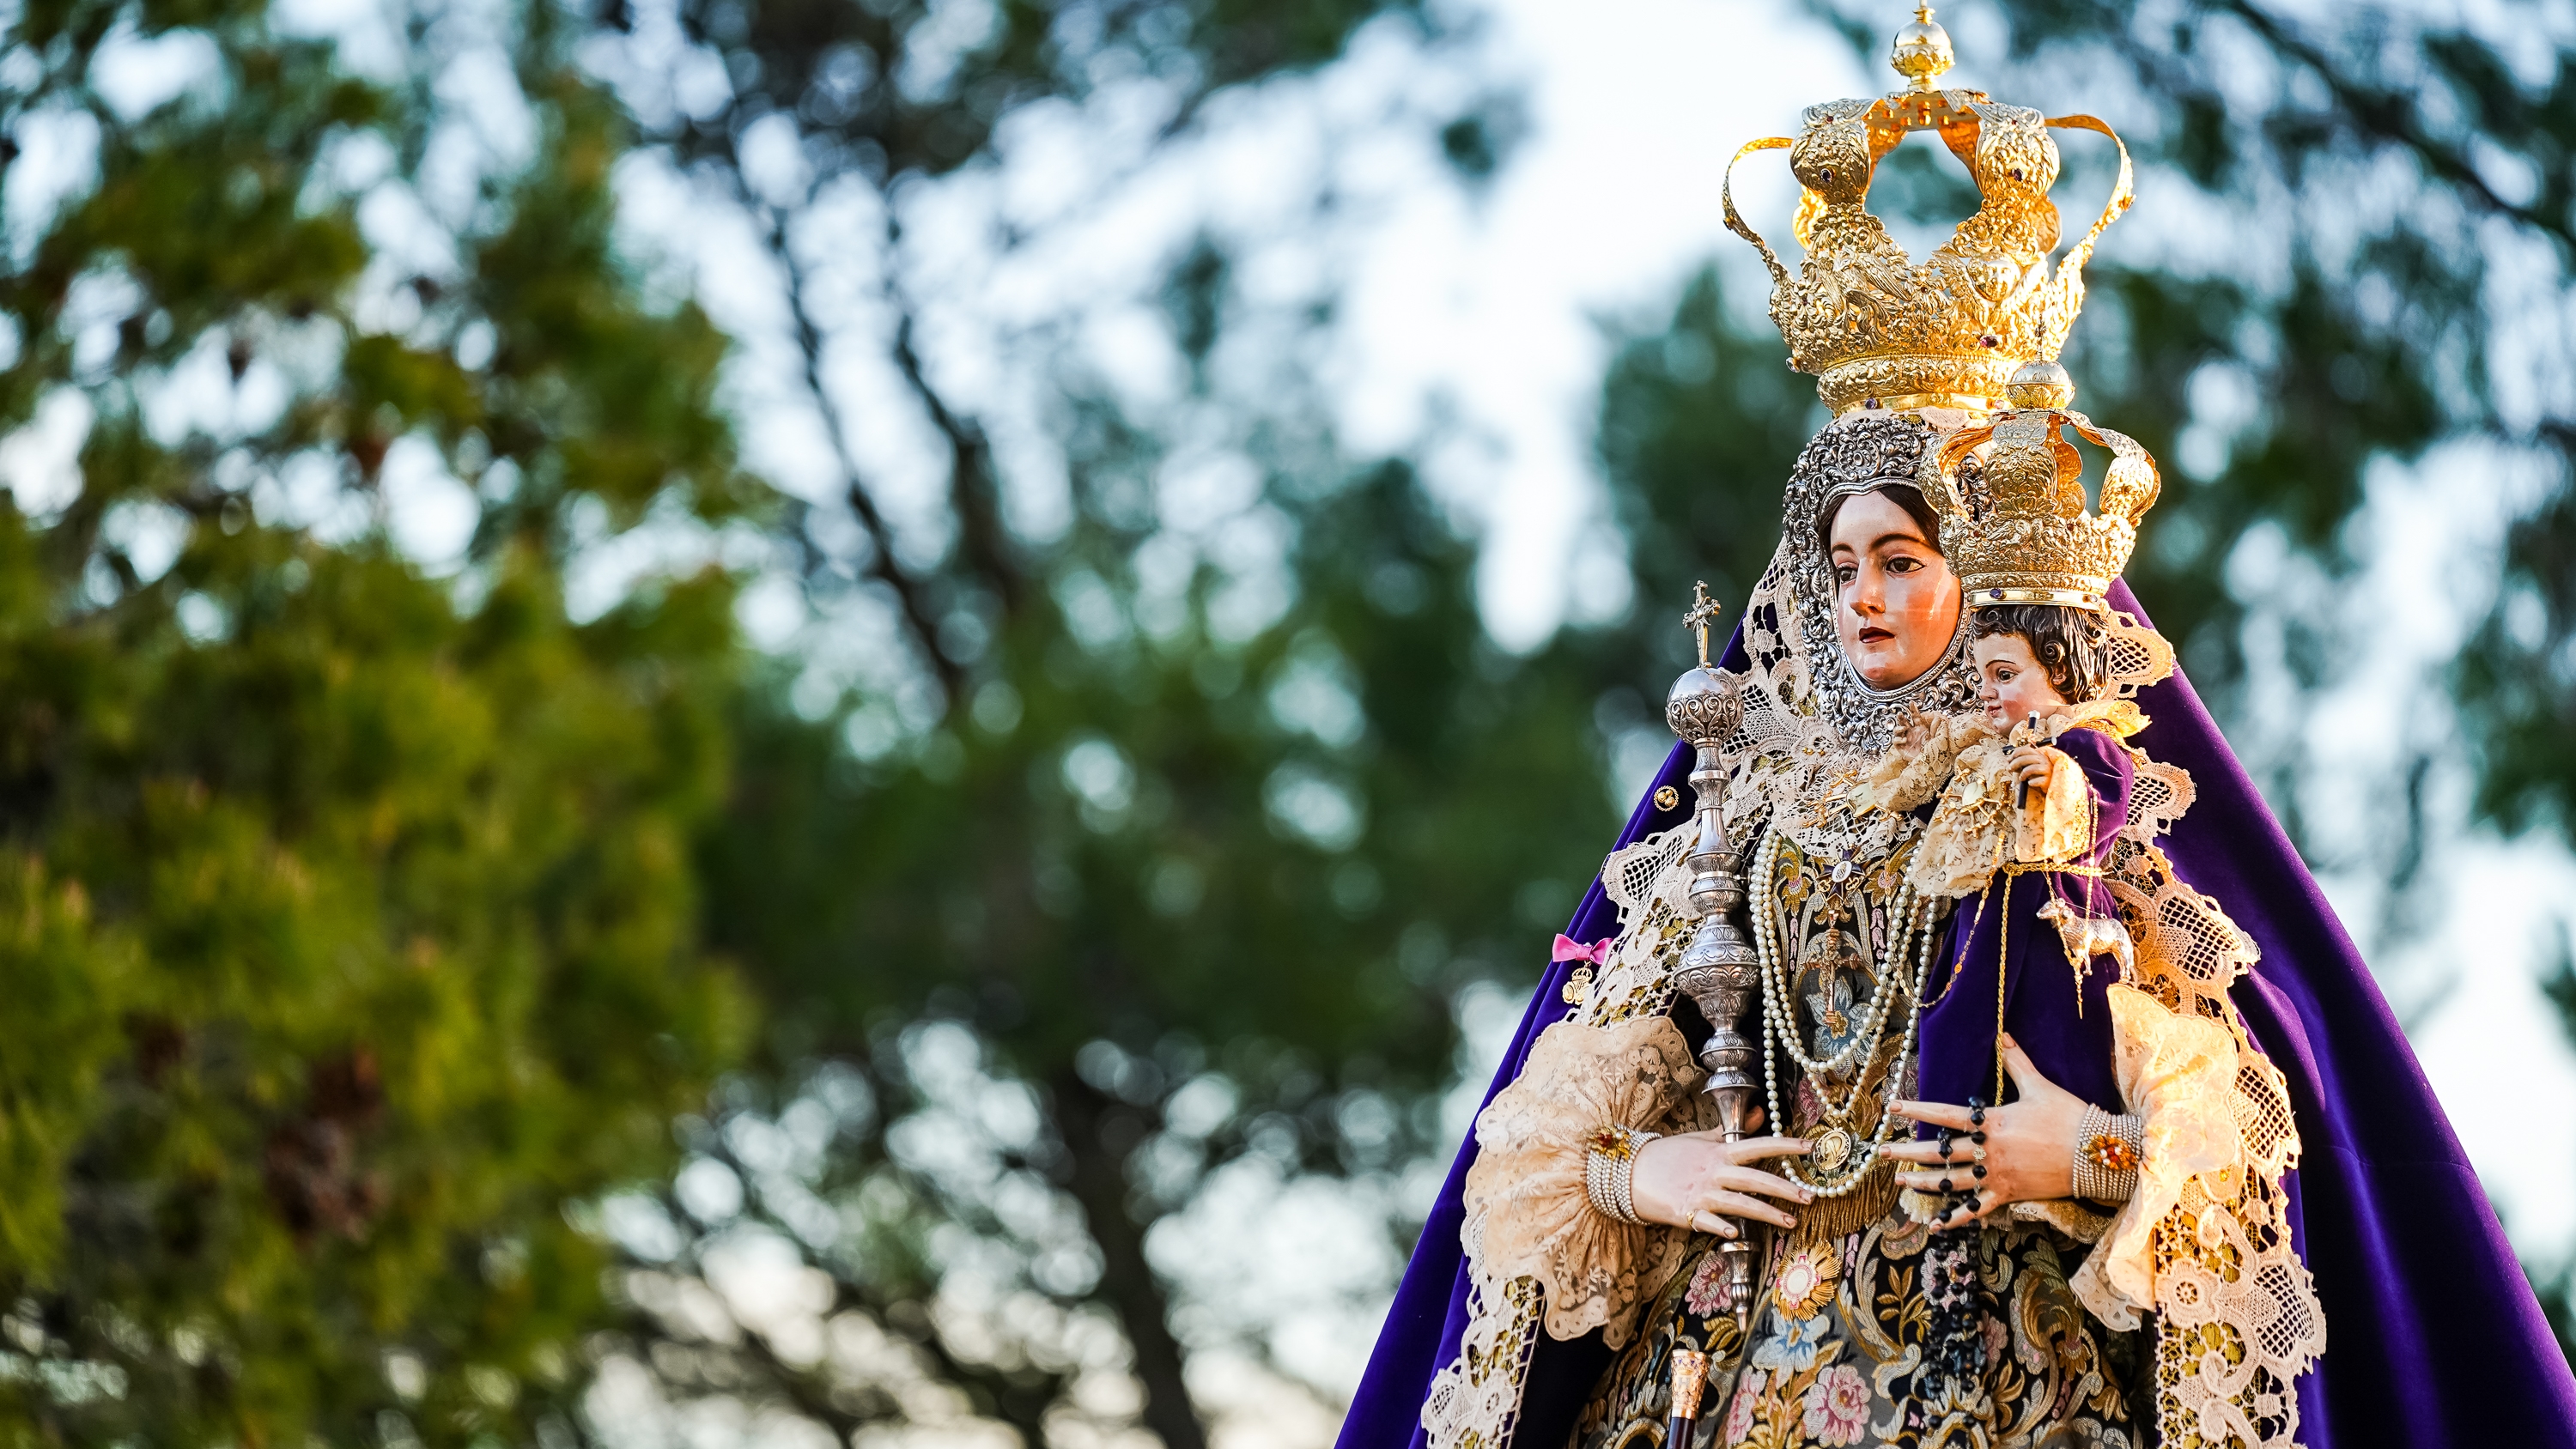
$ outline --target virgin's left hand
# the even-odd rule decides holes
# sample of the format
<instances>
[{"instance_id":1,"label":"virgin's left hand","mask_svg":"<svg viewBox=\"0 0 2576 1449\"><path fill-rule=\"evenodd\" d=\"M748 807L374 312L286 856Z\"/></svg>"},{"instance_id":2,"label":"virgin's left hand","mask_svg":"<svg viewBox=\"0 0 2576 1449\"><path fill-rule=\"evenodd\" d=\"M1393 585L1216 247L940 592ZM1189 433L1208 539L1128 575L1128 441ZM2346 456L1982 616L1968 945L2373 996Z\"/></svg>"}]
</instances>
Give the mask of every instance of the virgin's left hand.
<instances>
[{"instance_id":1,"label":"virgin's left hand","mask_svg":"<svg viewBox=\"0 0 2576 1449\"><path fill-rule=\"evenodd\" d=\"M1946 1167L1938 1141L1911 1141L1883 1147L1881 1155L1902 1162L1930 1165L1927 1170L1898 1173L1898 1183L1924 1191L1939 1191L1946 1178L1951 1189L1977 1191L1973 1204L1944 1221L1954 1224L1981 1219L2011 1202L2072 1197L2075 1145L2087 1104L2046 1079L2008 1034L1997 1042L2003 1065L2019 1092L2019 1099L2008 1105L1982 1108L1982 1126L1967 1107L1899 1099L1889 1109L1916 1122L1955 1130Z\"/></svg>"}]
</instances>

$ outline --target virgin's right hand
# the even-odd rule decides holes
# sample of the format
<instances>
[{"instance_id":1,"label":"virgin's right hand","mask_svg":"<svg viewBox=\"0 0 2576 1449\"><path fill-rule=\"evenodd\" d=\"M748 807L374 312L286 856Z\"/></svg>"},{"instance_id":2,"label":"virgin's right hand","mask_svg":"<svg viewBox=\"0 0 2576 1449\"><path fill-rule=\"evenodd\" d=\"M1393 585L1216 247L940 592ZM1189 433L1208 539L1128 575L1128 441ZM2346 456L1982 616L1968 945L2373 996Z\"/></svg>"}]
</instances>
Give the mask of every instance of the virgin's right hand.
<instances>
[{"instance_id":1,"label":"virgin's right hand","mask_svg":"<svg viewBox=\"0 0 2576 1449\"><path fill-rule=\"evenodd\" d=\"M1785 1156L1804 1156L1809 1145L1801 1139L1774 1137L1751 1138L1729 1144L1715 1130L1656 1138L1638 1150L1631 1170L1631 1201L1638 1215L1649 1221L1734 1238L1740 1231L1730 1218L1752 1218L1784 1228L1794 1226L1794 1215L1765 1198L1802 1205L1813 1200L1812 1192L1776 1175L1744 1164Z\"/></svg>"}]
</instances>

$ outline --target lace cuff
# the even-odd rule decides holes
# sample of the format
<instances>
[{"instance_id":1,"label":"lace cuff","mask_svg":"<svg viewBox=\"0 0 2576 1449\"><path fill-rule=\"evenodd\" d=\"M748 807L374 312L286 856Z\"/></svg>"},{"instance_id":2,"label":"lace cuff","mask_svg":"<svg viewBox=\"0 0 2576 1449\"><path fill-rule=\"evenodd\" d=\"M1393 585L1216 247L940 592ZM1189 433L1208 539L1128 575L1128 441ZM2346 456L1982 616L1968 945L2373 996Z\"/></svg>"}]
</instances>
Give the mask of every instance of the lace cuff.
<instances>
[{"instance_id":1,"label":"lace cuff","mask_svg":"<svg viewBox=\"0 0 2576 1449\"><path fill-rule=\"evenodd\" d=\"M2242 1162L2244 1141L2232 1106L2238 1054L2235 1039L2223 1021L2174 1013L2144 990L2114 985L2108 993L2114 1028L2116 1075L2126 1103L2141 1121L2134 1190L2094 1252L2069 1281L2079 1300L2110 1328L2135 1328L2140 1311L2155 1309L2155 1233L2196 1173L2213 1179Z\"/></svg>"},{"instance_id":2,"label":"lace cuff","mask_svg":"<svg viewBox=\"0 0 2576 1449\"><path fill-rule=\"evenodd\" d=\"M2045 1224L2072 1240L2088 1244L2098 1242L2111 1225L2111 1218L2073 1199L2018 1200L2004 1209L2006 1216L2017 1221Z\"/></svg>"},{"instance_id":3,"label":"lace cuff","mask_svg":"<svg viewBox=\"0 0 2576 1449\"><path fill-rule=\"evenodd\" d=\"M2046 793L2027 809L2017 806L2018 782L2009 762L2019 746L2013 740L1987 735L1962 750L1908 867L1908 880L1923 894L1962 898L1985 888L2002 862L2037 863L2087 860L2096 848L2097 798L2089 775L2073 758L2062 758ZM1885 783L1860 785L1862 803L1910 799L1893 772Z\"/></svg>"},{"instance_id":4,"label":"lace cuff","mask_svg":"<svg viewBox=\"0 0 2576 1449\"><path fill-rule=\"evenodd\" d=\"M1475 1129L1479 1153L1465 1180L1465 1247L1480 1276L1499 1282L1534 1277L1543 1289L1545 1332L1562 1341L1602 1327L1609 1347L1624 1346L1637 1327L1638 1307L1678 1269L1687 1241L1680 1231L1626 1220L1596 1207L1594 1162L1642 1144L1644 1128L1669 1121L1700 1076L1683 1038L1669 1018L1657 1015L1597 1027L1569 1021L1550 1026L1535 1043L1522 1073L1481 1112ZM1633 1208L1620 1193L1612 1205Z\"/></svg>"},{"instance_id":5,"label":"lace cuff","mask_svg":"<svg viewBox=\"0 0 2576 1449\"><path fill-rule=\"evenodd\" d=\"M1952 776L1962 750L1994 738L1976 716L1927 716L1922 739L1895 747L1879 759L1845 795L1855 810L1878 810L1901 815L1939 796Z\"/></svg>"},{"instance_id":6,"label":"lace cuff","mask_svg":"<svg viewBox=\"0 0 2576 1449\"><path fill-rule=\"evenodd\" d=\"M2080 765L2062 753L2036 811L2017 811L2014 818L2014 859L2024 862L2069 861L2089 854L2095 846L2095 803L2091 783Z\"/></svg>"}]
</instances>

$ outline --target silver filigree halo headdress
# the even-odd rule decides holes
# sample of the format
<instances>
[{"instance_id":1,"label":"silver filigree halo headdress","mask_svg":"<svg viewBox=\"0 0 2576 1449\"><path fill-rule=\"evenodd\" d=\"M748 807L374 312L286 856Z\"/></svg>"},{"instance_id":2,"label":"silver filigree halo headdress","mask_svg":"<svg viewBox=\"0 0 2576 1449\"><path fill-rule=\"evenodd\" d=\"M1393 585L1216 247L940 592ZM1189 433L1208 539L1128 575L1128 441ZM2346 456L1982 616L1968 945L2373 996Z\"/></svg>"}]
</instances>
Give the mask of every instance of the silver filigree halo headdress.
<instances>
[{"instance_id":1,"label":"silver filigree halo headdress","mask_svg":"<svg viewBox=\"0 0 2576 1449\"><path fill-rule=\"evenodd\" d=\"M1839 588L1817 527L1827 505L1889 483L1914 487L1923 454L1940 436L1931 424L1900 414L1861 412L1829 423L1801 452L1783 496L1783 546L1788 558L1795 627L1808 660L1832 659L1830 667L1810 670L1815 705L1845 746L1874 754L1892 743L1900 720L1912 711L1959 712L1975 706L1976 683L1965 646L1969 626L1965 607L1940 661L1910 682L1882 690L1861 679L1842 645L1836 622Z\"/></svg>"}]
</instances>

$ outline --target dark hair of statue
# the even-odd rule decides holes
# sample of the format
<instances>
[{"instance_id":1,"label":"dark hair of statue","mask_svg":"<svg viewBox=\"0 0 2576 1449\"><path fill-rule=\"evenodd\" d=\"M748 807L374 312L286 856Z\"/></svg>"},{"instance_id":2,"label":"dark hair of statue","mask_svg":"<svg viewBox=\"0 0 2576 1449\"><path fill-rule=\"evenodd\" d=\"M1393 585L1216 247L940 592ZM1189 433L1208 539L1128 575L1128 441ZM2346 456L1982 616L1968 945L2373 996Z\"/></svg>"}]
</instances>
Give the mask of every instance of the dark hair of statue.
<instances>
[{"instance_id":1,"label":"dark hair of statue","mask_svg":"<svg viewBox=\"0 0 2576 1449\"><path fill-rule=\"evenodd\" d=\"M1817 517L1817 540L1820 553L1830 557L1834 525L1843 506L1863 493L1880 493L1902 509L1917 525L1926 544L1936 552L1940 551L1939 516L1919 489L1909 483L1891 480L1832 499L1823 506Z\"/></svg>"},{"instance_id":2,"label":"dark hair of statue","mask_svg":"<svg viewBox=\"0 0 2576 1449\"><path fill-rule=\"evenodd\" d=\"M2029 603L1981 606L1973 610L1970 625L1971 639L2011 636L2023 639L2058 694L2072 704L2098 697L2106 688L2109 665L2108 635L2099 616L2091 611L2059 605Z\"/></svg>"}]
</instances>

